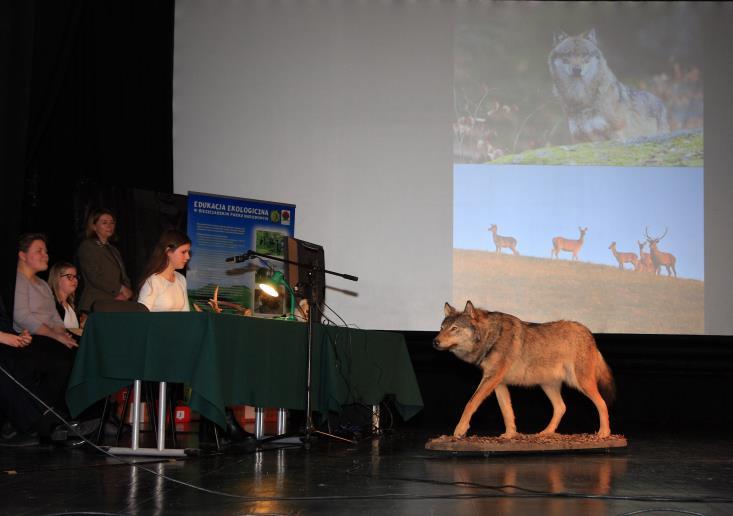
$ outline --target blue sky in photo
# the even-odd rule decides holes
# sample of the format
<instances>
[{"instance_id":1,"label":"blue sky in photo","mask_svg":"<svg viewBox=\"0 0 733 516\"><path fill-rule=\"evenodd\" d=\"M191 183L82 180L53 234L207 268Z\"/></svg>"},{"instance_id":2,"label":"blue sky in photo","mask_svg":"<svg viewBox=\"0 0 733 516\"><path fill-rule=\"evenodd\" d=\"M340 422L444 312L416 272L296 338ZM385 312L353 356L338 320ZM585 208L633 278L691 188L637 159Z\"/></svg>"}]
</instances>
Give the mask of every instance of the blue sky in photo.
<instances>
[{"instance_id":1,"label":"blue sky in photo","mask_svg":"<svg viewBox=\"0 0 733 516\"><path fill-rule=\"evenodd\" d=\"M495 251L489 228L492 223L498 225L498 234L516 238L521 255L549 258L555 235L576 240L579 236L578 226L588 227L583 248L580 253L580 260L618 266L608 246L615 240L618 251L639 252L637 241L643 241L646 226L651 236L659 236L668 228L667 234L659 244L659 249L676 255L678 276L704 280L704 205L702 168L628 167L589 166L454 165L454 189L453 248ZM561 253L561 258L570 259L570 253Z\"/></svg>"}]
</instances>

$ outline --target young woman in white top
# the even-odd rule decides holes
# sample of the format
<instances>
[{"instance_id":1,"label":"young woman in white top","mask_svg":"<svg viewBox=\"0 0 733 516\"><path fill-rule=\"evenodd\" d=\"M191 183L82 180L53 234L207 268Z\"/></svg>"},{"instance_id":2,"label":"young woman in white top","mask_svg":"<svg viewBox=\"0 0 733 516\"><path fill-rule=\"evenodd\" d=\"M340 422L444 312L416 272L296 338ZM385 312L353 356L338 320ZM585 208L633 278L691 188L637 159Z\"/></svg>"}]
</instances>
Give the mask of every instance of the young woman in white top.
<instances>
[{"instance_id":1,"label":"young woman in white top","mask_svg":"<svg viewBox=\"0 0 733 516\"><path fill-rule=\"evenodd\" d=\"M155 247L146 267L143 277L145 279L139 289L138 301L146 306L151 312L174 311L189 311L186 278L176 270L184 269L190 258L191 241L187 235L180 231L174 229L164 231Z\"/></svg>"},{"instance_id":2,"label":"young woman in white top","mask_svg":"<svg viewBox=\"0 0 733 516\"><path fill-rule=\"evenodd\" d=\"M83 321L78 318L74 304L76 289L77 291L79 277L75 266L67 262L56 262L49 270L49 274L48 283L52 290L55 298L57 311L62 319L66 328L71 331L74 332L79 330Z\"/></svg>"},{"instance_id":3,"label":"young woman in white top","mask_svg":"<svg viewBox=\"0 0 733 516\"><path fill-rule=\"evenodd\" d=\"M154 249L143 276L145 280L139 290L138 301L146 306L151 312L170 311L190 311L185 277L176 271L184 268L190 259L191 241L187 235L177 230L167 230L161 236ZM227 425L226 430L228 439L235 441L244 441L253 439L254 435L244 430L234 418L231 408L227 407L226 412ZM199 428L204 432L205 424Z\"/></svg>"}]
</instances>

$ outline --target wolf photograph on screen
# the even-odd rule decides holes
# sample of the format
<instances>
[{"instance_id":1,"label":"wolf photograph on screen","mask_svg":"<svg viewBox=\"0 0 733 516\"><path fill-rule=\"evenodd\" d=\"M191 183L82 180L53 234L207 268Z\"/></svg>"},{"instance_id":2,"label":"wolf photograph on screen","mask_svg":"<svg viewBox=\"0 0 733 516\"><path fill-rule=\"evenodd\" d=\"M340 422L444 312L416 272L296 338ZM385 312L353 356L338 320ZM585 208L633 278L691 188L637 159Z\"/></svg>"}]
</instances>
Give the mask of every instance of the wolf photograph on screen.
<instances>
[{"instance_id":1,"label":"wolf photograph on screen","mask_svg":"<svg viewBox=\"0 0 733 516\"><path fill-rule=\"evenodd\" d=\"M703 73L704 55L701 19L706 15L704 7L689 3L606 3L573 9L563 2L509 2L480 5L466 4L457 11L455 37L453 145L455 163L478 163L544 165L584 165L701 167L703 163Z\"/></svg>"},{"instance_id":2,"label":"wolf photograph on screen","mask_svg":"<svg viewBox=\"0 0 733 516\"><path fill-rule=\"evenodd\" d=\"M666 108L660 99L647 91L636 90L619 81L609 67L598 45L595 28L577 36L569 36L563 32L555 34L555 46L549 55L548 62L554 85L554 90L568 119L569 130L574 142L621 140L670 132Z\"/></svg>"},{"instance_id":3,"label":"wolf photograph on screen","mask_svg":"<svg viewBox=\"0 0 733 516\"><path fill-rule=\"evenodd\" d=\"M600 424L597 435L600 439L610 437L608 405L614 399L615 385L611 372L597 348L592 334L585 326L573 321L559 321L544 323L528 323L508 314L475 308L469 300L461 313L446 302L444 308L445 316L439 333L434 340L435 349L451 351L456 357L481 369L482 378L475 392L466 405L454 432L454 437L464 437L469 429L472 416L487 397L495 391L505 425L504 438L513 438L517 432L508 386L540 386L553 404L553 416L541 435L554 434L566 410L561 394L563 383L578 390L590 399L598 410Z\"/></svg>"}]
</instances>

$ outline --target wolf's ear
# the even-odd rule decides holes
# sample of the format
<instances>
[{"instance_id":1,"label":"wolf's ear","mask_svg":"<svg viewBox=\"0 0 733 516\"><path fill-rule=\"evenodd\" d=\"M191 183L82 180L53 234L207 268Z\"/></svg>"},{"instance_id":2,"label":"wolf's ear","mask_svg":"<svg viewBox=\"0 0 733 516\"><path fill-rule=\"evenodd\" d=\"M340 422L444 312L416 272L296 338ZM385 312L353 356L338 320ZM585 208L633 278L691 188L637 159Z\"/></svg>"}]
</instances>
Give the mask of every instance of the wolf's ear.
<instances>
[{"instance_id":1,"label":"wolf's ear","mask_svg":"<svg viewBox=\"0 0 733 516\"><path fill-rule=\"evenodd\" d=\"M464 310L465 313L472 317L474 317L475 313L475 309L474 306L470 300L469 299L466 303Z\"/></svg>"},{"instance_id":2,"label":"wolf's ear","mask_svg":"<svg viewBox=\"0 0 733 516\"><path fill-rule=\"evenodd\" d=\"M444 312L446 317L454 315L456 312L455 308L453 308L450 304L446 302L444 306Z\"/></svg>"},{"instance_id":3,"label":"wolf's ear","mask_svg":"<svg viewBox=\"0 0 733 516\"><path fill-rule=\"evenodd\" d=\"M560 32L555 32L553 35L553 39L554 45L557 45L568 37L568 35L563 31L558 31Z\"/></svg>"},{"instance_id":4,"label":"wolf's ear","mask_svg":"<svg viewBox=\"0 0 733 516\"><path fill-rule=\"evenodd\" d=\"M595 28L591 28L584 36L586 40L587 39L593 43L593 44L597 45L597 39L596 32Z\"/></svg>"}]
</instances>

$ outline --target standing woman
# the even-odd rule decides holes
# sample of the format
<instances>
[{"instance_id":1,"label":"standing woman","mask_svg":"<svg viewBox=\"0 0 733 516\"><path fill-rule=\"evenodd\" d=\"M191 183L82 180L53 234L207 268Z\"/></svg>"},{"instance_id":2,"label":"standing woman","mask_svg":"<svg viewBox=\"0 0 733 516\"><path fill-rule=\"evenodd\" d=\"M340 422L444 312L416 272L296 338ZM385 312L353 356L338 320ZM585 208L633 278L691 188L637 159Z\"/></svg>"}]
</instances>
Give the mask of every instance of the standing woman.
<instances>
[{"instance_id":1,"label":"standing woman","mask_svg":"<svg viewBox=\"0 0 733 516\"><path fill-rule=\"evenodd\" d=\"M164 231L155 247L146 267L143 276L144 280L139 289L138 301L146 306L151 312L172 311L190 311L189 305L186 279L178 270L184 269L190 258L191 241L186 234L174 229Z\"/></svg>"},{"instance_id":2,"label":"standing woman","mask_svg":"<svg viewBox=\"0 0 733 516\"><path fill-rule=\"evenodd\" d=\"M79 329L83 324L83 317L81 319L77 315L74 304L75 293L78 285L78 278L76 266L67 262L57 262L50 268L48 282L54 294L57 311L64 322L64 326L72 332Z\"/></svg>"},{"instance_id":3,"label":"standing woman","mask_svg":"<svg viewBox=\"0 0 733 516\"><path fill-rule=\"evenodd\" d=\"M129 300L132 296L131 283L127 275L122 258L117 248L110 243L115 233L116 221L114 216L108 209L99 209L91 212L87 220L86 237L81 243L77 252L81 275L83 279L83 287L79 301L78 311L85 313L91 311L93 303L99 299Z\"/></svg>"}]
</instances>

